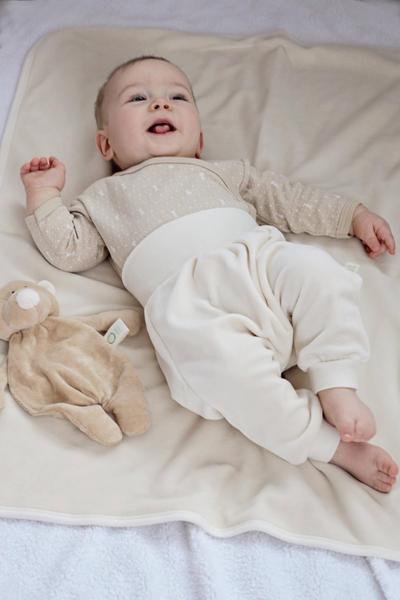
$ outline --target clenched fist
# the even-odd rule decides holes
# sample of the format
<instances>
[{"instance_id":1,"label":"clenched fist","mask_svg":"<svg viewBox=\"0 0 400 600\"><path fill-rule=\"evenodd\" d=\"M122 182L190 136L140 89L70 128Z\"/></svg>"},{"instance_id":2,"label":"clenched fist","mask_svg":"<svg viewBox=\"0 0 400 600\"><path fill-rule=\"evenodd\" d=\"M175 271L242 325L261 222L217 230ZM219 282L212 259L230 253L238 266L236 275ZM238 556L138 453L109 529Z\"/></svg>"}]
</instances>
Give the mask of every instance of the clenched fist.
<instances>
[{"instance_id":1,"label":"clenched fist","mask_svg":"<svg viewBox=\"0 0 400 600\"><path fill-rule=\"evenodd\" d=\"M44 157L39 158L35 157L21 167L20 174L26 192L27 214L31 213L43 203L59 194L65 185L65 165L54 156L48 158Z\"/></svg>"}]
</instances>

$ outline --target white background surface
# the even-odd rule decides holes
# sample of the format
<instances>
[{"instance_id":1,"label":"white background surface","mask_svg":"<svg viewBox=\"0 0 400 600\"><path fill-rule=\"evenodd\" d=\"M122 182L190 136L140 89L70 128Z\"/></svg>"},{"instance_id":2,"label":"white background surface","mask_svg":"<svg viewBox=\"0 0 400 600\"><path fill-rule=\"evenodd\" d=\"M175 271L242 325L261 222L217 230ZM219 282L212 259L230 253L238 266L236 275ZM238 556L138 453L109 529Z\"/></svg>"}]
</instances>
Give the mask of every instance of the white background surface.
<instances>
[{"instance_id":1,"label":"white background surface","mask_svg":"<svg viewBox=\"0 0 400 600\"><path fill-rule=\"evenodd\" d=\"M210 600L214 599L247 600L310 600L323 598L327 600L375 600L379 599L398 600L400 596L400 564L379 559L357 557L285 543L262 533L250 533L226 539L215 539L192 524L173 523L135 528L70 527L2 519L0 523L0 600L133 600ZM400 47L400 2L395 0L224 0L45 0L0 0L0 133L4 127L24 58L31 46L46 32L69 26L103 26L160 27L190 32L240 36L272 33L281 30L303 44L334 43L379 45Z\"/></svg>"}]
</instances>

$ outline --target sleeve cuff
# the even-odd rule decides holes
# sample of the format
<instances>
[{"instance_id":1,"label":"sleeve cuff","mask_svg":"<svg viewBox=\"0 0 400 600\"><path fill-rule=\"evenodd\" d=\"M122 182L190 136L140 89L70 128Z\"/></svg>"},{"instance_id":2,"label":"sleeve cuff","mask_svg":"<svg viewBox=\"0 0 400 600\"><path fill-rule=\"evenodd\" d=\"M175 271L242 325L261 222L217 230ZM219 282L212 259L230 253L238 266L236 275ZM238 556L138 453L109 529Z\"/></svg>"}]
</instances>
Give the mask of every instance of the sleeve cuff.
<instances>
[{"instance_id":1,"label":"sleeve cuff","mask_svg":"<svg viewBox=\"0 0 400 600\"><path fill-rule=\"evenodd\" d=\"M58 208L58 207L63 206L60 196L55 196L42 204L30 215L25 219L28 219L33 216L38 222L44 219L52 212Z\"/></svg>"},{"instance_id":2,"label":"sleeve cuff","mask_svg":"<svg viewBox=\"0 0 400 600\"><path fill-rule=\"evenodd\" d=\"M321 427L319 433L310 449L309 454L310 459L326 463L330 462L336 451L340 441L340 435L336 429L323 419L321 423Z\"/></svg>"},{"instance_id":3,"label":"sleeve cuff","mask_svg":"<svg viewBox=\"0 0 400 600\"><path fill-rule=\"evenodd\" d=\"M355 209L360 203L359 201L345 200L339 219L337 226L336 233L336 237L352 236L353 234L352 221Z\"/></svg>"}]
</instances>

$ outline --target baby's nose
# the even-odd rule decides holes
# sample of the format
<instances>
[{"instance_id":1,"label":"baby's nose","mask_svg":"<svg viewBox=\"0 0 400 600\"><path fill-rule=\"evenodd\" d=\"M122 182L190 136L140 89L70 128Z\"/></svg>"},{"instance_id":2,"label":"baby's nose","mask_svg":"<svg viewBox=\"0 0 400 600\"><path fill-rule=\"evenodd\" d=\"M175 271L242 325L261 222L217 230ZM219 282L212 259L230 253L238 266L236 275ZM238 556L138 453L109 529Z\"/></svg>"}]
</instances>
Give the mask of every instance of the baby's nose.
<instances>
[{"instance_id":1,"label":"baby's nose","mask_svg":"<svg viewBox=\"0 0 400 600\"><path fill-rule=\"evenodd\" d=\"M171 110L171 104L166 100L155 99L151 104L150 107L150 111L153 111L162 109L167 110Z\"/></svg>"}]
</instances>

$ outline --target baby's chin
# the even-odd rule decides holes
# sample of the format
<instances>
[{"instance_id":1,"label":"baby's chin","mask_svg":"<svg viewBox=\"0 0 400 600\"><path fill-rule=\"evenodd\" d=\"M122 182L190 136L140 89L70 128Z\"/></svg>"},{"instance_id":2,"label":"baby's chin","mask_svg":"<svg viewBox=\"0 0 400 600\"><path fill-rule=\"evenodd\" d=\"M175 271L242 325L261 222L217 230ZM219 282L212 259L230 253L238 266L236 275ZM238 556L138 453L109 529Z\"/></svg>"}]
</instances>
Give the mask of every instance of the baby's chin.
<instances>
[{"instance_id":1,"label":"baby's chin","mask_svg":"<svg viewBox=\"0 0 400 600\"><path fill-rule=\"evenodd\" d=\"M149 151L149 157L162 156L166 156L185 157L194 158L195 156L196 150L190 148L188 149L176 147L164 147L160 147L156 148L151 148Z\"/></svg>"}]
</instances>

